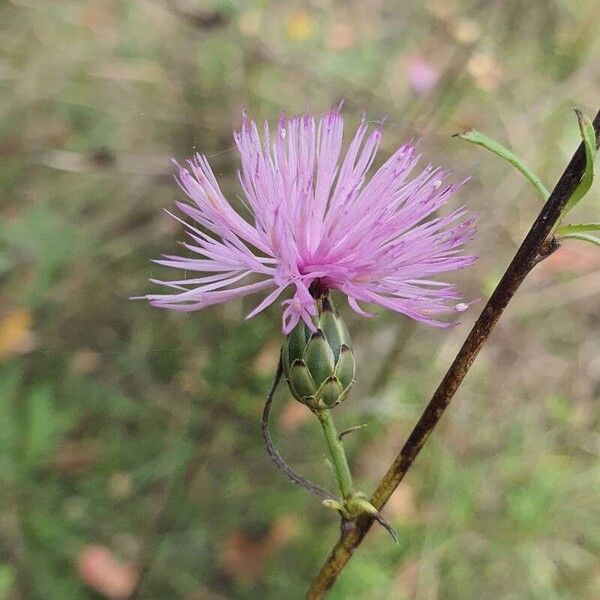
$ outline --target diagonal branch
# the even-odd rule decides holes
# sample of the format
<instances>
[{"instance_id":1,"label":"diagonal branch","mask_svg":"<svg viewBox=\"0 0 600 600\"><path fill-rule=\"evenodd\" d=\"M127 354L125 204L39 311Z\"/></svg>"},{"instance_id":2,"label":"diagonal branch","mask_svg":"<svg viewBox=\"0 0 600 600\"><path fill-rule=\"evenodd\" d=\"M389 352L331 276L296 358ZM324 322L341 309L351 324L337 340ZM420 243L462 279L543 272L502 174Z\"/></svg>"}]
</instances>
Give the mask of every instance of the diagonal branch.
<instances>
[{"instance_id":1,"label":"diagonal branch","mask_svg":"<svg viewBox=\"0 0 600 600\"><path fill-rule=\"evenodd\" d=\"M440 419L495 325L518 288L535 265L559 247L557 240L548 237L584 173L586 161L584 145L581 143L521 245L450 367L400 452L381 480L370 501L379 511L384 506L410 467ZM345 529L310 587L307 598L313 600L322 599L334 583L373 524L373 517L361 517L353 526ZM600 111L593 122L597 140L600 140Z\"/></svg>"}]
</instances>

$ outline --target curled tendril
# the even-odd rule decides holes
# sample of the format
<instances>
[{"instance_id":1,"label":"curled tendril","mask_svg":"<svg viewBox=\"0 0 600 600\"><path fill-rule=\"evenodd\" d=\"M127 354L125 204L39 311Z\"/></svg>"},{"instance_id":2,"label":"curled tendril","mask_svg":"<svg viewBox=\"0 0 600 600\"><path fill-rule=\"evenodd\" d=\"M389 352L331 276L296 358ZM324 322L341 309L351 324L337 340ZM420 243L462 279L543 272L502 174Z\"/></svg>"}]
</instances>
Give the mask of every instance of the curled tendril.
<instances>
[{"instance_id":1,"label":"curled tendril","mask_svg":"<svg viewBox=\"0 0 600 600\"><path fill-rule=\"evenodd\" d=\"M269 428L269 416L273 398L282 376L283 370L282 362L280 357L275 376L271 388L268 393L263 411L261 423L262 434L268 454L273 463L280 469L288 479L304 488L310 493L327 500L335 500L335 496L319 486L304 477L291 468L284 460L279 451L275 448Z\"/></svg>"}]
</instances>

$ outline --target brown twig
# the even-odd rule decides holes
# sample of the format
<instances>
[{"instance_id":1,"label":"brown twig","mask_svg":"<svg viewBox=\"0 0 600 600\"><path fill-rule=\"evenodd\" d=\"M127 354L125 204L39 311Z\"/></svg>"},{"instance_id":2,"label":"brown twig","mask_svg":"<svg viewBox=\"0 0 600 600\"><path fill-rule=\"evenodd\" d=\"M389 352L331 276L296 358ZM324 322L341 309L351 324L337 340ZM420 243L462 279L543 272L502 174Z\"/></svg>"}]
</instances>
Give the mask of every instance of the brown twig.
<instances>
[{"instance_id":1,"label":"brown twig","mask_svg":"<svg viewBox=\"0 0 600 600\"><path fill-rule=\"evenodd\" d=\"M449 369L436 390L422 415L399 453L379 484L371 499L371 503L379 510L384 506L410 467L440 419L495 325L518 288L535 265L558 248L556 240L548 237L582 176L585 168L585 151L582 143L575 153L538 216L469 334ZM365 516L344 530L323 566L313 581L306 597L310 600L322 599L334 583L373 524L373 519ZM600 111L593 122L597 138L600 138Z\"/></svg>"}]
</instances>

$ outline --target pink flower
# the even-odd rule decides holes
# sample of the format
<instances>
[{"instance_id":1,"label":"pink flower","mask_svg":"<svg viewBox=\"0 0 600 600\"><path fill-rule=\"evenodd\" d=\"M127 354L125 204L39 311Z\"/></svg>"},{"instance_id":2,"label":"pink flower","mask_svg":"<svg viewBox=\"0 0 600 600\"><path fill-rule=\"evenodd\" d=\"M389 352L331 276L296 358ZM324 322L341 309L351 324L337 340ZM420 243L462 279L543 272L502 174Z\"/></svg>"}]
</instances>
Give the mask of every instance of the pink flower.
<instances>
[{"instance_id":1,"label":"pink flower","mask_svg":"<svg viewBox=\"0 0 600 600\"><path fill-rule=\"evenodd\" d=\"M313 330L312 317L316 315L315 290L336 289L347 296L350 307L361 315L370 316L358 303L377 304L434 326L449 326L434 315L456 311L460 294L452 285L431 279L439 274L469 266L476 257L460 255L461 247L475 235L474 219L465 219L466 211L461 207L447 216L434 215L461 185L443 183L447 173L431 166L411 177L419 158L413 145L404 144L368 179L382 135L381 126L369 133L366 121L362 121L346 152L342 155L343 120L338 107L318 119L309 114L292 118L281 117L273 134L266 123L261 137L255 122L244 115L241 130L234 135L243 166L239 177L244 194L245 218L238 213L222 193L206 157L198 154L188 161L188 168L180 167L178 181L191 202L177 202L177 207L195 223L185 224L194 243L184 244L193 257L167 256L155 262L199 275L174 281L152 281L176 290L171 294L150 294L144 297L154 306L182 311L192 311L258 292L269 292L247 317L252 317L273 303L284 291L293 290L291 298L283 300L283 330L286 334L302 319Z\"/></svg>"},{"instance_id":2,"label":"pink flower","mask_svg":"<svg viewBox=\"0 0 600 600\"><path fill-rule=\"evenodd\" d=\"M406 67L406 72L409 84L417 94L426 94L436 87L440 76L439 71L430 63L424 59L419 57L414 57L407 62Z\"/></svg>"}]
</instances>

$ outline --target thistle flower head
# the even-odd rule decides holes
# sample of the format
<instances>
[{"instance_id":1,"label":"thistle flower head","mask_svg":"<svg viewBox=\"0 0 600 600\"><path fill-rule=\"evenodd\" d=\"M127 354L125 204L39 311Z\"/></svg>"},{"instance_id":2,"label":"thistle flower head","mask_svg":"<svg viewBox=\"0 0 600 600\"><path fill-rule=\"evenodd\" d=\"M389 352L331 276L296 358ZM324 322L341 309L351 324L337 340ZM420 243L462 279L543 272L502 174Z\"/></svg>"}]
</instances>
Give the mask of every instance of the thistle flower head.
<instances>
[{"instance_id":1,"label":"thistle flower head","mask_svg":"<svg viewBox=\"0 0 600 600\"><path fill-rule=\"evenodd\" d=\"M178 181L191 202L177 202L178 209L194 223L185 225L193 242L184 244L193 256L167 256L157 262L198 276L159 283L175 291L170 294L150 294L144 297L156 306L181 311L192 311L258 292L267 293L247 317L252 317L283 296L283 330L287 335L301 319L315 332L316 299L333 288L345 295L352 309L363 316L370 316L358 303L377 304L434 326L448 326L436 316L466 308L465 303L457 303L460 294L452 285L432 279L442 273L462 268L472 263L476 257L461 255L461 248L475 233L473 221L461 207L445 217L435 214L461 185L444 183L447 173L430 165L414 175L419 156L411 144L402 145L372 176L367 176L382 138L381 126L371 131L363 118L345 153L341 153L344 123L339 107L318 118L308 114L291 118L281 117L273 133L265 123L262 136L255 122L244 116L241 129L233 135L243 164L239 176L244 198L239 213L225 198L205 156L197 154L179 169Z\"/></svg>"},{"instance_id":2,"label":"thistle flower head","mask_svg":"<svg viewBox=\"0 0 600 600\"><path fill-rule=\"evenodd\" d=\"M282 349L281 357L284 376L294 397L314 410L325 408L331 408L340 403L346 398L354 381L355 360L351 345L350 335L343 321L338 314L329 298L326 296L318 299L319 313L316 323L316 331L312 334L301 320L287 337Z\"/></svg>"}]
</instances>

